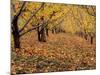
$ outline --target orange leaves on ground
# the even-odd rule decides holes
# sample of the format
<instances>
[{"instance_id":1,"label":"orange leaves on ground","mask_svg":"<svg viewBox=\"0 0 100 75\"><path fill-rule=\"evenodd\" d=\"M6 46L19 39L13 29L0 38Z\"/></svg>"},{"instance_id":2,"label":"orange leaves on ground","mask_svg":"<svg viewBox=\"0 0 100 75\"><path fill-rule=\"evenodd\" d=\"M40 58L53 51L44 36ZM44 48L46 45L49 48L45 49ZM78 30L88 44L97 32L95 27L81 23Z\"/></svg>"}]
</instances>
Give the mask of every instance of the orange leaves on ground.
<instances>
[{"instance_id":1,"label":"orange leaves on ground","mask_svg":"<svg viewBox=\"0 0 100 75\"><path fill-rule=\"evenodd\" d=\"M95 44L92 45L82 38L74 35L69 35L64 33L54 34L56 35L49 33L51 36L48 37L47 42L43 43L37 41L37 37L35 37L36 33L34 33L26 34L30 36L21 37L21 44L22 48L20 49L13 49L12 52L12 72L13 74L18 73L27 73L44 72L48 72L65 71L69 71L80 70L91 69L95 69L96 61Z\"/></svg>"}]
</instances>

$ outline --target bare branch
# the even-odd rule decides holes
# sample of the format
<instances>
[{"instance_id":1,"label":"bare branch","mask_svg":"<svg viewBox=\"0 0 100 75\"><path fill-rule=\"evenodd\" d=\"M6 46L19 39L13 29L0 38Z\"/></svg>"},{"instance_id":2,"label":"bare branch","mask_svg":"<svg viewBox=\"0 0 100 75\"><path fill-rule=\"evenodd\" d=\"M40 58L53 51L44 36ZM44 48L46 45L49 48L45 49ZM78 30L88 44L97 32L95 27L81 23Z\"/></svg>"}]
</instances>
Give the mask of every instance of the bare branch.
<instances>
[{"instance_id":1,"label":"bare branch","mask_svg":"<svg viewBox=\"0 0 100 75\"><path fill-rule=\"evenodd\" d=\"M18 17L20 15L26 3L25 1L24 1L17 15Z\"/></svg>"},{"instance_id":2,"label":"bare branch","mask_svg":"<svg viewBox=\"0 0 100 75\"><path fill-rule=\"evenodd\" d=\"M44 27L43 28L47 26L47 22L48 23L50 19L46 20L48 21L43 22L39 25L37 25L34 27L30 29L25 32L24 31L21 35L20 33L20 37L25 34L32 31L33 30L37 28L42 26ZM50 17L51 19L53 15L51 15ZM44 25L45 26L43 26L43 25Z\"/></svg>"},{"instance_id":3,"label":"bare branch","mask_svg":"<svg viewBox=\"0 0 100 75\"><path fill-rule=\"evenodd\" d=\"M20 33L20 37L27 33L32 31L33 30L34 30L39 27L43 25L44 24L39 24L41 25L37 25L30 29L25 32L24 31L21 35Z\"/></svg>"},{"instance_id":4,"label":"bare branch","mask_svg":"<svg viewBox=\"0 0 100 75\"><path fill-rule=\"evenodd\" d=\"M15 7L13 3L11 3L12 7L11 5L13 11L16 12Z\"/></svg>"},{"instance_id":5,"label":"bare branch","mask_svg":"<svg viewBox=\"0 0 100 75\"><path fill-rule=\"evenodd\" d=\"M44 5L44 3L42 3L40 7L34 12L36 13L33 13L24 25L19 31L20 32L22 32L27 25L30 21L37 13Z\"/></svg>"},{"instance_id":6,"label":"bare branch","mask_svg":"<svg viewBox=\"0 0 100 75\"><path fill-rule=\"evenodd\" d=\"M23 3L19 11L14 17L11 23L14 23L12 22L16 19L18 19L18 18L22 12L23 9L26 3L27 2L23 2Z\"/></svg>"}]
</instances>

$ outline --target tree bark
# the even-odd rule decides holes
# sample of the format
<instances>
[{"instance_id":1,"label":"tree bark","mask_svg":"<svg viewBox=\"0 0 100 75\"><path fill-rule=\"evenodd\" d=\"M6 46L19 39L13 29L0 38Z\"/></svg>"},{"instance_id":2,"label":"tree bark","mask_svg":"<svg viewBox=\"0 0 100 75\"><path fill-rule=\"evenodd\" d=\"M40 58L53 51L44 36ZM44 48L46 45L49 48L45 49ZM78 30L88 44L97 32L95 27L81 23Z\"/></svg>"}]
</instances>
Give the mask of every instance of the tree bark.
<instances>
[{"instance_id":1,"label":"tree bark","mask_svg":"<svg viewBox=\"0 0 100 75\"><path fill-rule=\"evenodd\" d=\"M12 26L12 32L14 40L14 47L16 48L20 48L20 40L19 29L17 24L18 16L16 16L13 21Z\"/></svg>"},{"instance_id":2,"label":"tree bark","mask_svg":"<svg viewBox=\"0 0 100 75\"><path fill-rule=\"evenodd\" d=\"M87 35L84 35L85 40L87 40Z\"/></svg>"},{"instance_id":3,"label":"tree bark","mask_svg":"<svg viewBox=\"0 0 100 75\"><path fill-rule=\"evenodd\" d=\"M46 42L46 36L45 31L45 27L43 26L40 32L41 34L41 42Z\"/></svg>"},{"instance_id":4,"label":"tree bark","mask_svg":"<svg viewBox=\"0 0 100 75\"><path fill-rule=\"evenodd\" d=\"M16 48L20 48L20 41L19 34L15 32L15 34L13 34L14 40L14 47Z\"/></svg>"},{"instance_id":5,"label":"tree bark","mask_svg":"<svg viewBox=\"0 0 100 75\"><path fill-rule=\"evenodd\" d=\"M47 27L46 30L46 35L49 36L48 29Z\"/></svg>"},{"instance_id":6,"label":"tree bark","mask_svg":"<svg viewBox=\"0 0 100 75\"><path fill-rule=\"evenodd\" d=\"M23 3L19 11L14 17L12 21L12 32L14 40L14 48L20 48L20 37L19 32L18 23L17 25L18 18L22 12L22 10L24 7L26 3L27 2L23 2Z\"/></svg>"},{"instance_id":7,"label":"tree bark","mask_svg":"<svg viewBox=\"0 0 100 75\"><path fill-rule=\"evenodd\" d=\"M39 35L41 35L39 30L39 26L37 29L38 37L38 41L41 41L41 36Z\"/></svg>"},{"instance_id":8,"label":"tree bark","mask_svg":"<svg viewBox=\"0 0 100 75\"><path fill-rule=\"evenodd\" d=\"M91 36L91 44L93 44L93 36Z\"/></svg>"},{"instance_id":9,"label":"tree bark","mask_svg":"<svg viewBox=\"0 0 100 75\"><path fill-rule=\"evenodd\" d=\"M54 34L54 29L52 29L52 33Z\"/></svg>"}]
</instances>

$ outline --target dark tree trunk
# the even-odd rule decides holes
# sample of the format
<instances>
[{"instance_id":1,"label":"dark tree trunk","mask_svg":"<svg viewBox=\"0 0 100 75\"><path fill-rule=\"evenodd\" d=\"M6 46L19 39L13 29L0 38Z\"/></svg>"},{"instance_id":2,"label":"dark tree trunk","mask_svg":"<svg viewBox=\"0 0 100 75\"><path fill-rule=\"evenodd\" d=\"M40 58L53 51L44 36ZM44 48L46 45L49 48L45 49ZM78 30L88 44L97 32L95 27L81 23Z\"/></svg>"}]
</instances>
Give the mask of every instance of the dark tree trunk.
<instances>
[{"instance_id":1,"label":"dark tree trunk","mask_svg":"<svg viewBox=\"0 0 100 75\"><path fill-rule=\"evenodd\" d=\"M43 26L40 32L41 34L41 42L46 42L46 38L45 29Z\"/></svg>"},{"instance_id":2,"label":"dark tree trunk","mask_svg":"<svg viewBox=\"0 0 100 75\"><path fill-rule=\"evenodd\" d=\"M20 40L19 29L17 24L18 16L16 16L13 21L12 26L12 32L14 40L14 47L16 48L20 48Z\"/></svg>"},{"instance_id":3,"label":"dark tree trunk","mask_svg":"<svg viewBox=\"0 0 100 75\"><path fill-rule=\"evenodd\" d=\"M14 39L14 47L16 48L20 48L20 38L18 33L14 33L13 35Z\"/></svg>"},{"instance_id":4,"label":"dark tree trunk","mask_svg":"<svg viewBox=\"0 0 100 75\"><path fill-rule=\"evenodd\" d=\"M46 30L46 35L49 36L48 29L47 27Z\"/></svg>"},{"instance_id":5,"label":"dark tree trunk","mask_svg":"<svg viewBox=\"0 0 100 75\"><path fill-rule=\"evenodd\" d=\"M54 31L57 35L57 28L55 28Z\"/></svg>"},{"instance_id":6,"label":"dark tree trunk","mask_svg":"<svg viewBox=\"0 0 100 75\"><path fill-rule=\"evenodd\" d=\"M87 35L84 35L85 40L87 40Z\"/></svg>"},{"instance_id":7,"label":"dark tree trunk","mask_svg":"<svg viewBox=\"0 0 100 75\"><path fill-rule=\"evenodd\" d=\"M93 44L93 36L91 36L91 44Z\"/></svg>"},{"instance_id":8,"label":"dark tree trunk","mask_svg":"<svg viewBox=\"0 0 100 75\"><path fill-rule=\"evenodd\" d=\"M38 41L41 41L41 36L39 35L41 35L39 30L39 26L37 29L38 37Z\"/></svg>"},{"instance_id":9,"label":"dark tree trunk","mask_svg":"<svg viewBox=\"0 0 100 75\"><path fill-rule=\"evenodd\" d=\"M54 34L54 29L52 29L52 33Z\"/></svg>"},{"instance_id":10,"label":"dark tree trunk","mask_svg":"<svg viewBox=\"0 0 100 75\"><path fill-rule=\"evenodd\" d=\"M16 48L20 48L20 37L19 32L18 23L17 25L18 18L20 15L22 11L23 7L24 7L26 2L24 2L21 7L17 15L15 15L13 20L12 21L12 32L14 40L14 47Z\"/></svg>"}]
</instances>

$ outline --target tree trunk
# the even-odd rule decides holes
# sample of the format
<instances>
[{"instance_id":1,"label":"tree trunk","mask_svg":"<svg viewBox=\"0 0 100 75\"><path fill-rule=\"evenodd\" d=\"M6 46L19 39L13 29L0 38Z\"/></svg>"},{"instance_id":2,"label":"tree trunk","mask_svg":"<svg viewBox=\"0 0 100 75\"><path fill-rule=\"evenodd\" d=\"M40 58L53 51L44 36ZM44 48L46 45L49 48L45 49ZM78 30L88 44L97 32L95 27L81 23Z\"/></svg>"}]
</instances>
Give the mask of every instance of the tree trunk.
<instances>
[{"instance_id":1,"label":"tree trunk","mask_svg":"<svg viewBox=\"0 0 100 75\"><path fill-rule=\"evenodd\" d=\"M56 34L58 33L57 30L57 28L54 29L54 30Z\"/></svg>"},{"instance_id":2,"label":"tree trunk","mask_svg":"<svg viewBox=\"0 0 100 75\"><path fill-rule=\"evenodd\" d=\"M84 35L85 40L87 40L87 35Z\"/></svg>"},{"instance_id":3,"label":"tree trunk","mask_svg":"<svg viewBox=\"0 0 100 75\"><path fill-rule=\"evenodd\" d=\"M15 32L13 35L14 39L14 47L16 48L20 48L20 39L19 34Z\"/></svg>"},{"instance_id":4,"label":"tree trunk","mask_svg":"<svg viewBox=\"0 0 100 75\"><path fill-rule=\"evenodd\" d=\"M91 44L93 44L93 36L91 36Z\"/></svg>"},{"instance_id":5,"label":"tree trunk","mask_svg":"<svg viewBox=\"0 0 100 75\"><path fill-rule=\"evenodd\" d=\"M45 29L43 26L40 33L41 33L41 42L46 42L46 38Z\"/></svg>"},{"instance_id":6,"label":"tree trunk","mask_svg":"<svg viewBox=\"0 0 100 75\"><path fill-rule=\"evenodd\" d=\"M46 35L49 36L48 29L47 27L46 30Z\"/></svg>"},{"instance_id":7,"label":"tree trunk","mask_svg":"<svg viewBox=\"0 0 100 75\"><path fill-rule=\"evenodd\" d=\"M52 33L54 34L54 29L52 29Z\"/></svg>"},{"instance_id":8,"label":"tree trunk","mask_svg":"<svg viewBox=\"0 0 100 75\"><path fill-rule=\"evenodd\" d=\"M39 30L39 26L37 29L38 37L38 41L42 41L41 40L40 34L41 35Z\"/></svg>"},{"instance_id":9,"label":"tree trunk","mask_svg":"<svg viewBox=\"0 0 100 75\"><path fill-rule=\"evenodd\" d=\"M18 17L15 17L14 21L13 19L12 28L12 32L14 40L14 47L16 48L20 48L20 40L19 29L17 23Z\"/></svg>"}]
</instances>

